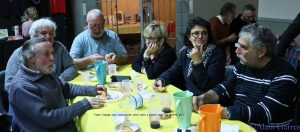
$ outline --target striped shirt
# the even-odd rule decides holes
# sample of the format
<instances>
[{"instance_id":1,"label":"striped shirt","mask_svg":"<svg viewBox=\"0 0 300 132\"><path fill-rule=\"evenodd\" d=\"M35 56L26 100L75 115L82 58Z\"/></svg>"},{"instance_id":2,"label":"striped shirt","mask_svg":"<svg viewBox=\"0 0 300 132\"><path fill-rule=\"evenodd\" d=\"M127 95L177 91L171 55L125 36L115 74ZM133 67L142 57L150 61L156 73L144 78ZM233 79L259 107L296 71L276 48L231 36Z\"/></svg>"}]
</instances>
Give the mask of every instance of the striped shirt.
<instances>
[{"instance_id":1,"label":"striped shirt","mask_svg":"<svg viewBox=\"0 0 300 132\"><path fill-rule=\"evenodd\" d=\"M297 81L295 77L295 71L292 66L283 60L277 58L273 58L268 64L261 68L252 68L245 65L237 64L233 71L226 80L213 89L219 96L219 100L222 105L229 105L228 110L231 111L231 120L240 120L247 123L256 123L274 125L287 125L291 123L295 108L296 86Z\"/></svg>"}]
</instances>

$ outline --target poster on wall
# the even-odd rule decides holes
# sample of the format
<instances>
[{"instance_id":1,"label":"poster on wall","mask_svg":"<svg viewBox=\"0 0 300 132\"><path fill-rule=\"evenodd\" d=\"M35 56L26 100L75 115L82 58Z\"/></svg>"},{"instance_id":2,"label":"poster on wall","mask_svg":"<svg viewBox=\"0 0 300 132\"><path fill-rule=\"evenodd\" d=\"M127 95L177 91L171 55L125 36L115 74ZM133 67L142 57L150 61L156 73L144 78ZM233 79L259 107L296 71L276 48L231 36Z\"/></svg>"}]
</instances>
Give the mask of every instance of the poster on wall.
<instances>
[{"instance_id":1,"label":"poster on wall","mask_svg":"<svg viewBox=\"0 0 300 132\"><path fill-rule=\"evenodd\" d=\"M0 29L0 39L7 38L8 36L8 30L6 29Z\"/></svg>"}]
</instances>

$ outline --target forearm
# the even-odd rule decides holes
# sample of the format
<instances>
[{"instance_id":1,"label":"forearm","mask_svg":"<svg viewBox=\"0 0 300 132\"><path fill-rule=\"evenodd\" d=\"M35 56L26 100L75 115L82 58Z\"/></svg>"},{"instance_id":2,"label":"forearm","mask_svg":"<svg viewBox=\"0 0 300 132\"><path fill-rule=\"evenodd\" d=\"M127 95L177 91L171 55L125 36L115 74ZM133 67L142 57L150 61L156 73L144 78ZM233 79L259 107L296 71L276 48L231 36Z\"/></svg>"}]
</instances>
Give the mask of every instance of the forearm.
<instances>
[{"instance_id":1,"label":"forearm","mask_svg":"<svg viewBox=\"0 0 300 132\"><path fill-rule=\"evenodd\" d=\"M92 59L88 56L89 57L79 58L73 58L74 62L78 69L86 68L88 66L94 63L94 60ZM100 57L99 61L100 60L104 60L104 57Z\"/></svg>"},{"instance_id":2,"label":"forearm","mask_svg":"<svg viewBox=\"0 0 300 132\"><path fill-rule=\"evenodd\" d=\"M70 66L63 71L60 75L60 77L64 79L65 81L69 81L73 79L77 76L78 70L76 66L74 65L76 64L74 64Z\"/></svg>"},{"instance_id":3,"label":"forearm","mask_svg":"<svg viewBox=\"0 0 300 132\"><path fill-rule=\"evenodd\" d=\"M128 63L128 54L123 54L125 55L117 56L116 55L115 62L117 64L124 64Z\"/></svg>"},{"instance_id":4,"label":"forearm","mask_svg":"<svg viewBox=\"0 0 300 132\"><path fill-rule=\"evenodd\" d=\"M204 95L203 102L203 104L212 104L219 103L219 97L215 91L211 90L207 91Z\"/></svg>"}]
</instances>

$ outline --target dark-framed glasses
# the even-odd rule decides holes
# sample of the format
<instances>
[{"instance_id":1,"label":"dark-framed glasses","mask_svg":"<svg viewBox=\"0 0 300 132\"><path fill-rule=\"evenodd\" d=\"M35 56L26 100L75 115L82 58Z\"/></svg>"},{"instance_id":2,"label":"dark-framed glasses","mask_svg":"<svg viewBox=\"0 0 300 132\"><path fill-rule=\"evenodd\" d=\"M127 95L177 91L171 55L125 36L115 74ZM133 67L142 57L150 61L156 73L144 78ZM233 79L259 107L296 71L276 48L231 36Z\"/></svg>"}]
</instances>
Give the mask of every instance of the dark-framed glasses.
<instances>
[{"instance_id":1,"label":"dark-framed glasses","mask_svg":"<svg viewBox=\"0 0 300 132\"><path fill-rule=\"evenodd\" d=\"M158 42L160 38L161 37L144 37L144 40L147 41L154 42Z\"/></svg>"},{"instance_id":2,"label":"dark-framed glasses","mask_svg":"<svg viewBox=\"0 0 300 132\"><path fill-rule=\"evenodd\" d=\"M88 27L91 28L97 28L101 26L99 23L95 23L97 24L88 24Z\"/></svg>"},{"instance_id":3,"label":"dark-framed glasses","mask_svg":"<svg viewBox=\"0 0 300 132\"><path fill-rule=\"evenodd\" d=\"M194 31L196 32L192 32L191 35L192 36L195 38L197 38L201 35L203 37L207 37L208 36L208 32L204 31L202 32Z\"/></svg>"}]
</instances>

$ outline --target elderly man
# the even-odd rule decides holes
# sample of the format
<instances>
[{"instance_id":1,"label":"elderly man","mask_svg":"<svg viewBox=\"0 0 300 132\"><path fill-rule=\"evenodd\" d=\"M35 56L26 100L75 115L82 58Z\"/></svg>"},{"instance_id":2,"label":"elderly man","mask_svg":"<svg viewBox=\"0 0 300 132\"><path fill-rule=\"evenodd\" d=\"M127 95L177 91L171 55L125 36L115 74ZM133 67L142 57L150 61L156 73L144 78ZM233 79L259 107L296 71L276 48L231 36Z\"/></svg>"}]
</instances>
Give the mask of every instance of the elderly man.
<instances>
[{"instance_id":1,"label":"elderly man","mask_svg":"<svg viewBox=\"0 0 300 132\"><path fill-rule=\"evenodd\" d=\"M50 43L51 43L54 50L54 59L55 57L53 68L52 66L52 71L54 71L61 78L67 81L74 79L76 77L78 70L75 65L68 51L63 44L57 41L53 41L56 34L55 32L57 27L55 23L49 19L45 18L41 18L33 23L29 31L31 38L42 37L47 38ZM5 88L8 93L9 90L9 86L13 78L21 66L21 59L20 61L21 53L21 46L20 48L16 49L9 59L6 67L5 82Z\"/></svg>"},{"instance_id":2,"label":"elderly man","mask_svg":"<svg viewBox=\"0 0 300 132\"><path fill-rule=\"evenodd\" d=\"M75 63L80 69L83 68L87 68L87 69L91 68L93 63L98 60L105 60L109 62L110 63L122 64L127 63L127 60L128 56L123 44L121 42L117 34L107 29L104 29L104 24L105 22L104 17L102 13L99 9L93 9L88 12L86 20L87 22L88 29L79 34L74 40L70 50L70 54L73 58Z\"/></svg>"},{"instance_id":3,"label":"elderly man","mask_svg":"<svg viewBox=\"0 0 300 132\"><path fill-rule=\"evenodd\" d=\"M297 81L294 75L295 71L292 66L283 60L274 57L275 44L276 42L274 34L266 27L256 24L250 24L250 25L243 27L239 35L239 39L236 45L238 47L236 51L238 57L240 61L226 80L222 83L218 85L213 89L199 96L193 97L193 103L194 109L197 109L199 105L211 103L219 103L224 106L227 105L222 114L223 118L227 118L231 120L239 120L248 123L269 124L267 125L280 126L288 125L293 122L292 117L294 112L296 92L296 85Z\"/></svg>"},{"instance_id":4,"label":"elderly man","mask_svg":"<svg viewBox=\"0 0 300 132\"><path fill-rule=\"evenodd\" d=\"M95 96L96 94L100 94L104 91L106 92L105 88L99 85L95 86L82 86L70 84L61 79L51 70L54 65L54 49L51 43L45 38L34 38L25 42L21 50L22 62L21 68L19 70L11 83L9 90L9 100L15 114L16 120L22 131L77 131L73 118L84 113L86 111L92 108L98 108L103 106L104 101L98 97L95 97L87 99L86 98L76 103L69 106L66 105L65 99L69 99L81 95L86 95Z\"/></svg>"},{"instance_id":5,"label":"elderly man","mask_svg":"<svg viewBox=\"0 0 300 132\"><path fill-rule=\"evenodd\" d=\"M230 30L229 26L234 17L235 13L236 7L235 5L229 2L226 2L222 7L218 16L217 16L210 18L209 22L211 26L211 28L214 44L217 45L218 48L220 48L226 53L227 63L229 63L231 62L230 58L230 47L229 45L230 43L235 41L237 37L236 34L230 34Z\"/></svg>"},{"instance_id":6,"label":"elderly man","mask_svg":"<svg viewBox=\"0 0 300 132\"><path fill-rule=\"evenodd\" d=\"M241 32L242 27L251 23L256 23L255 19L256 15L256 9L253 5L249 4L248 4L244 6L242 10L242 13L238 15L239 16L235 18L230 25L230 33L233 34L239 34L240 30ZM230 50L231 56L231 64L235 65L239 60L236 56L235 49L236 51L236 47L234 45L236 41L230 45L231 52Z\"/></svg>"}]
</instances>

